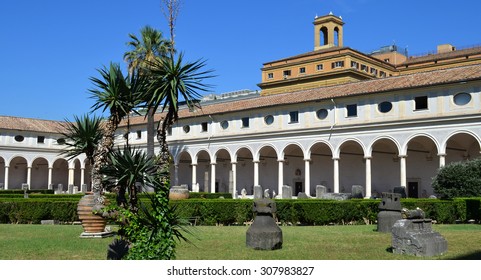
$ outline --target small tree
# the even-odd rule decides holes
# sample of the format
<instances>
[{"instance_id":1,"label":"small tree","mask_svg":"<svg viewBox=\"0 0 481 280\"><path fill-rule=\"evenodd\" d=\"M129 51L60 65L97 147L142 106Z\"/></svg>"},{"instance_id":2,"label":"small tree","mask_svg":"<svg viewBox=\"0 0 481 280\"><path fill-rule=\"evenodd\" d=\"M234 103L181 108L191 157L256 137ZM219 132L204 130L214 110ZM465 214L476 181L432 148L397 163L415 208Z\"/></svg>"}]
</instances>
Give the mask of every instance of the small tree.
<instances>
[{"instance_id":1,"label":"small tree","mask_svg":"<svg viewBox=\"0 0 481 280\"><path fill-rule=\"evenodd\" d=\"M448 199L458 197L470 197L481 196L481 157L473 160L465 162L455 162L440 168L437 174L433 179L433 184L434 192L442 198Z\"/></svg>"}]
</instances>

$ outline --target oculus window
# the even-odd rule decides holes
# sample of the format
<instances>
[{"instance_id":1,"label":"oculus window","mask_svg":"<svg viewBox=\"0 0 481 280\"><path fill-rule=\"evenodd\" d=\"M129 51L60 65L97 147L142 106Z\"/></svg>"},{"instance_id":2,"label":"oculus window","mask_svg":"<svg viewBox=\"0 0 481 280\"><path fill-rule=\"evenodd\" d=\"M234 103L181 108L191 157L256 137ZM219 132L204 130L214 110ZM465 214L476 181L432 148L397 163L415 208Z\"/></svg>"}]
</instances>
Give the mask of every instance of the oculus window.
<instances>
[{"instance_id":1,"label":"oculus window","mask_svg":"<svg viewBox=\"0 0 481 280\"><path fill-rule=\"evenodd\" d=\"M226 129L230 126L229 125L228 121L225 120L220 123L221 128L225 130Z\"/></svg>"},{"instance_id":2,"label":"oculus window","mask_svg":"<svg viewBox=\"0 0 481 280\"><path fill-rule=\"evenodd\" d=\"M468 104L471 100L472 97L471 96L469 93L462 92L454 95L453 100L456 105L461 106Z\"/></svg>"},{"instance_id":3,"label":"oculus window","mask_svg":"<svg viewBox=\"0 0 481 280\"><path fill-rule=\"evenodd\" d=\"M392 109L392 103L387 101L383 101L385 102L382 102L378 104L378 108L379 112L383 113L387 113L391 111Z\"/></svg>"},{"instance_id":4,"label":"oculus window","mask_svg":"<svg viewBox=\"0 0 481 280\"><path fill-rule=\"evenodd\" d=\"M183 130L185 133L189 133L190 131L190 126L189 125L185 125L183 126Z\"/></svg>"},{"instance_id":5,"label":"oculus window","mask_svg":"<svg viewBox=\"0 0 481 280\"><path fill-rule=\"evenodd\" d=\"M325 117L326 119L328 115L328 111L325 109L321 109L317 111L316 114L317 118L321 120L325 119Z\"/></svg>"},{"instance_id":6,"label":"oculus window","mask_svg":"<svg viewBox=\"0 0 481 280\"><path fill-rule=\"evenodd\" d=\"M264 120L265 124L270 125L274 122L274 117L272 115L268 115L264 117Z\"/></svg>"}]
</instances>

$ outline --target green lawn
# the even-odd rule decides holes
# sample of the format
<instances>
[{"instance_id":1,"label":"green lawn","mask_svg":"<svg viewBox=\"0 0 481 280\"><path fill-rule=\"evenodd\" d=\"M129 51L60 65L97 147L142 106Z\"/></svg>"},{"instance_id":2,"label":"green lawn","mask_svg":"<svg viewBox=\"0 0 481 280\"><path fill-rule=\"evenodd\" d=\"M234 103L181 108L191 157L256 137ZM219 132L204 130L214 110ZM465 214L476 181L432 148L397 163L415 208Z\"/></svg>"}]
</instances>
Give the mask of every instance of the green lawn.
<instances>
[{"instance_id":1,"label":"green lawn","mask_svg":"<svg viewBox=\"0 0 481 280\"><path fill-rule=\"evenodd\" d=\"M193 244L183 243L178 246L177 253L178 260L308 260L400 260L425 259L417 257L400 255L396 255L390 252L391 234L375 232L376 226L342 226L282 227L284 244L282 250L268 251L257 251L245 246L245 235L247 228L242 226L211 227L203 226L190 228L194 235L187 235ZM101 260L106 258L107 245L111 242L112 238L98 239L83 239L78 237L82 231L81 226L61 225L22 225L0 224L0 260ZM481 259L481 225L435 225L434 229L443 235L448 242L448 252L444 255L428 259Z\"/></svg>"}]
</instances>

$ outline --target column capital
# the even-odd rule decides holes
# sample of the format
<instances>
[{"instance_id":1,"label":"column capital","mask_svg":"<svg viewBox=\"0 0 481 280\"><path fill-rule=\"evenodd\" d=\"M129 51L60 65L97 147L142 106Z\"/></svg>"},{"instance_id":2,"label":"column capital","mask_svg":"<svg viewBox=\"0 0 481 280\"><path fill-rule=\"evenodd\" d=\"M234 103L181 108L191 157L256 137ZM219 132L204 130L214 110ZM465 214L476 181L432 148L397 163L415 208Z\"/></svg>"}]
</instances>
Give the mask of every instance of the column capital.
<instances>
[{"instance_id":1,"label":"column capital","mask_svg":"<svg viewBox=\"0 0 481 280\"><path fill-rule=\"evenodd\" d=\"M313 160L309 158L304 158L305 163L306 162L309 162Z\"/></svg>"},{"instance_id":2,"label":"column capital","mask_svg":"<svg viewBox=\"0 0 481 280\"><path fill-rule=\"evenodd\" d=\"M235 164L233 165L237 164L237 161L231 161L231 164Z\"/></svg>"},{"instance_id":3,"label":"column capital","mask_svg":"<svg viewBox=\"0 0 481 280\"><path fill-rule=\"evenodd\" d=\"M195 163L191 163L191 166L197 166L199 164Z\"/></svg>"},{"instance_id":4,"label":"column capital","mask_svg":"<svg viewBox=\"0 0 481 280\"><path fill-rule=\"evenodd\" d=\"M448 154L444 153L439 153L436 155L442 157L440 156L445 156Z\"/></svg>"},{"instance_id":5,"label":"column capital","mask_svg":"<svg viewBox=\"0 0 481 280\"><path fill-rule=\"evenodd\" d=\"M371 160L372 158L372 156L365 156L364 159L367 160Z\"/></svg>"},{"instance_id":6,"label":"column capital","mask_svg":"<svg viewBox=\"0 0 481 280\"><path fill-rule=\"evenodd\" d=\"M405 155L398 155L399 158L406 158L409 156Z\"/></svg>"},{"instance_id":7,"label":"column capital","mask_svg":"<svg viewBox=\"0 0 481 280\"><path fill-rule=\"evenodd\" d=\"M336 160L340 160L340 157L334 157L331 159Z\"/></svg>"}]
</instances>

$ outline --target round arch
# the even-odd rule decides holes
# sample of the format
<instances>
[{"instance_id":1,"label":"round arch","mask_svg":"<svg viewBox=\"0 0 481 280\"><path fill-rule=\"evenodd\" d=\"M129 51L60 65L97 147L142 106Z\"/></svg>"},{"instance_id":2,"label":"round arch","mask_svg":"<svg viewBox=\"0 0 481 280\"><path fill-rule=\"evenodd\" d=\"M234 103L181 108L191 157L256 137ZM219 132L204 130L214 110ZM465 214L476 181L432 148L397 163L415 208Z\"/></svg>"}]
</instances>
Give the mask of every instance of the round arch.
<instances>
[{"instance_id":1,"label":"round arch","mask_svg":"<svg viewBox=\"0 0 481 280\"><path fill-rule=\"evenodd\" d=\"M431 185L432 179L436 174L439 167L439 142L430 134L421 133L408 138L404 147L404 151L406 156L406 173L405 184L407 196L415 198L420 197L427 197L433 194L433 189Z\"/></svg>"},{"instance_id":2,"label":"round arch","mask_svg":"<svg viewBox=\"0 0 481 280\"><path fill-rule=\"evenodd\" d=\"M357 185L363 186L364 190L366 189L366 184L365 153L366 150L362 142L355 138L351 138L341 142L337 148L337 152L338 157L334 156L334 157L339 159L339 193L351 193L352 186Z\"/></svg>"},{"instance_id":3,"label":"round arch","mask_svg":"<svg viewBox=\"0 0 481 280\"><path fill-rule=\"evenodd\" d=\"M368 151L368 155L371 159L371 197L377 198L380 197L382 192L393 192L394 188L395 187L400 185L400 159L399 161L400 146L398 142L391 137L377 137L370 145Z\"/></svg>"},{"instance_id":4,"label":"round arch","mask_svg":"<svg viewBox=\"0 0 481 280\"><path fill-rule=\"evenodd\" d=\"M448 163L468 160L476 158L480 156L481 146L480 140L477 134L468 131L461 130L451 133L442 144L441 149L441 154L445 154L445 164L450 164Z\"/></svg>"},{"instance_id":5,"label":"round arch","mask_svg":"<svg viewBox=\"0 0 481 280\"><path fill-rule=\"evenodd\" d=\"M47 159L41 157L37 157L32 161L31 178L31 189L48 189L48 184L49 164L47 160Z\"/></svg>"},{"instance_id":6,"label":"round arch","mask_svg":"<svg viewBox=\"0 0 481 280\"><path fill-rule=\"evenodd\" d=\"M8 188L11 189L20 189L22 188L22 184L27 183L27 160L22 156L13 156L10 160L8 166L9 166L8 183Z\"/></svg>"},{"instance_id":7,"label":"round arch","mask_svg":"<svg viewBox=\"0 0 481 280\"><path fill-rule=\"evenodd\" d=\"M241 194L244 188L249 196L253 194L254 180L254 153L250 146L242 146L237 149L234 155L233 161L237 162L236 167L236 190Z\"/></svg>"}]
</instances>

